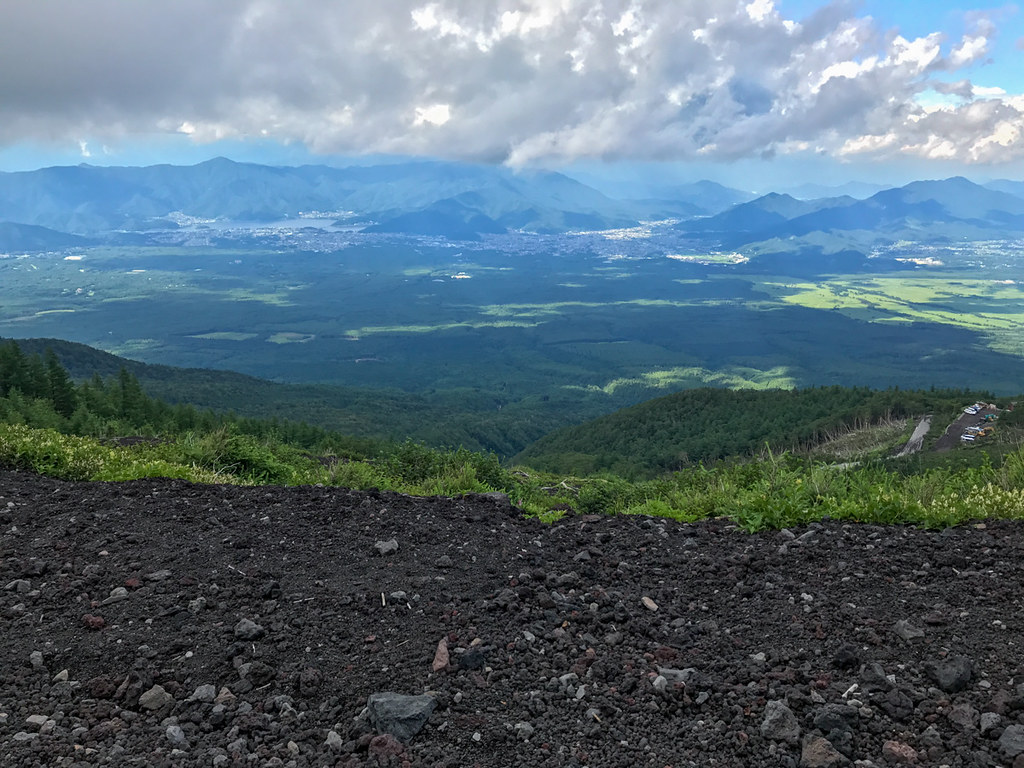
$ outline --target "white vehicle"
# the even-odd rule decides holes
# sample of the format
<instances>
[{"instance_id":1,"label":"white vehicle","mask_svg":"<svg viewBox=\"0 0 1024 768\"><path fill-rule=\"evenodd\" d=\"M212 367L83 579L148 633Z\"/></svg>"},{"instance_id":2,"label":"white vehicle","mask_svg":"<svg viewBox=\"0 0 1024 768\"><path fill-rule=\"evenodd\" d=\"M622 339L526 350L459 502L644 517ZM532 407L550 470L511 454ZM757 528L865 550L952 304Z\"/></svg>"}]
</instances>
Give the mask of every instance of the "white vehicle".
<instances>
[{"instance_id":1,"label":"white vehicle","mask_svg":"<svg viewBox=\"0 0 1024 768\"><path fill-rule=\"evenodd\" d=\"M979 412L979 408L976 406L969 406L964 409L964 413L971 415L975 415Z\"/></svg>"},{"instance_id":2,"label":"white vehicle","mask_svg":"<svg viewBox=\"0 0 1024 768\"><path fill-rule=\"evenodd\" d=\"M964 434L959 438L963 442L974 442L976 438L974 435L968 434Z\"/></svg>"}]
</instances>

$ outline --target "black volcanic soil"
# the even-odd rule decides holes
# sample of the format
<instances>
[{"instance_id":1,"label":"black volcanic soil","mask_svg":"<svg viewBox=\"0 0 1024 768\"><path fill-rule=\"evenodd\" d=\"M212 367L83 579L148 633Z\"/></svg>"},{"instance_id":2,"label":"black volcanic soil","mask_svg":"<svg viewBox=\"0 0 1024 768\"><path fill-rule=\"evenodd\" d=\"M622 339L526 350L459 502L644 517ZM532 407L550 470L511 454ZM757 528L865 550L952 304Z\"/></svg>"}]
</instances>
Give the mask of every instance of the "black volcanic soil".
<instances>
[{"instance_id":1,"label":"black volcanic soil","mask_svg":"<svg viewBox=\"0 0 1024 768\"><path fill-rule=\"evenodd\" d=\"M652 519L573 517L551 526L523 519L500 498L425 499L324 488L236 488L153 480L122 484L70 483L0 471L0 765L7 766L692 766L827 766L840 765L1019 766L1024 764L1024 661L1022 657L1024 532L1019 524L999 522L941 532L830 523L797 530L747 535L722 520L690 525ZM429 694L430 718L406 744L379 732L392 726L362 714L372 693ZM399 549L382 556L374 545L393 539ZM443 638L450 658L433 661Z\"/></svg>"}]
</instances>

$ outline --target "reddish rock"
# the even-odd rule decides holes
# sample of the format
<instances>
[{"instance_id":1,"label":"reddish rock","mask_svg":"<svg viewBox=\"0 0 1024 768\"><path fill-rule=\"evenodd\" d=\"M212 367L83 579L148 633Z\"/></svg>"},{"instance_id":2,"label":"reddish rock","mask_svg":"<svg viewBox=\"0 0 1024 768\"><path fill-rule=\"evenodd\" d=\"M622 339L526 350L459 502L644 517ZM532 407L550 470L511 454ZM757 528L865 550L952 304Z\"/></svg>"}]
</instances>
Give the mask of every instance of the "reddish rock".
<instances>
[{"instance_id":1,"label":"reddish rock","mask_svg":"<svg viewBox=\"0 0 1024 768\"><path fill-rule=\"evenodd\" d=\"M438 643L432 664L432 668L435 673L446 669L450 661L450 656L446 638L442 638Z\"/></svg>"},{"instance_id":2,"label":"reddish rock","mask_svg":"<svg viewBox=\"0 0 1024 768\"><path fill-rule=\"evenodd\" d=\"M125 580L124 585L126 588L133 589L139 589L142 585L142 581L136 577L132 577Z\"/></svg>"},{"instance_id":3,"label":"reddish rock","mask_svg":"<svg viewBox=\"0 0 1024 768\"><path fill-rule=\"evenodd\" d=\"M86 683L86 688L92 697L98 699L108 699L113 698L117 690L117 685L106 676L99 676L93 678Z\"/></svg>"},{"instance_id":4,"label":"reddish rock","mask_svg":"<svg viewBox=\"0 0 1024 768\"><path fill-rule=\"evenodd\" d=\"M882 749L883 758L890 763L903 764L912 764L917 762L918 758L917 752L914 748L907 744L893 740L889 740L884 743Z\"/></svg>"},{"instance_id":5,"label":"reddish rock","mask_svg":"<svg viewBox=\"0 0 1024 768\"><path fill-rule=\"evenodd\" d=\"M399 740L390 734L383 734L373 737L369 744L368 750L370 754L379 757L385 757L398 756L404 752L404 746Z\"/></svg>"},{"instance_id":6,"label":"reddish rock","mask_svg":"<svg viewBox=\"0 0 1024 768\"><path fill-rule=\"evenodd\" d=\"M101 616L90 614L84 614L82 617L82 621L86 628L93 630L101 630L105 625L105 621Z\"/></svg>"}]
</instances>

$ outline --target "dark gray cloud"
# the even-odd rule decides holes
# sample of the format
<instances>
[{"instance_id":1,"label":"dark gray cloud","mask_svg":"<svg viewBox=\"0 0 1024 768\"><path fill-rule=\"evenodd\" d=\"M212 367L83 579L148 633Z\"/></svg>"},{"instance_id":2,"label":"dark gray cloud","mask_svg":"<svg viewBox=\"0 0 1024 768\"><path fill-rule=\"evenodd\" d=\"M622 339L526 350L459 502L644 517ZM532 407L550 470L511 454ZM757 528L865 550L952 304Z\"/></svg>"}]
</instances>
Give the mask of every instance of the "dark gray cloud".
<instances>
[{"instance_id":1,"label":"dark gray cloud","mask_svg":"<svg viewBox=\"0 0 1024 768\"><path fill-rule=\"evenodd\" d=\"M783 18L770 0L491 0L345 0L176 0L170 3L111 0L50 0L0 4L0 145L40 139L77 140L182 131L200 142L230 137L264 137L307 144L313 151L418 153L523 164L565 161L583 157L647 159L734 158L814 151L844 157L897 153L987 163L1024 155L1021 97L976 90L966 78L951 86L934 78L985 59L995 28L983 14L972 14L964 39L947 41L938 34L909 41L855 15L855 4L833 1L799 23Z\"/></svg>"}]
</instances>

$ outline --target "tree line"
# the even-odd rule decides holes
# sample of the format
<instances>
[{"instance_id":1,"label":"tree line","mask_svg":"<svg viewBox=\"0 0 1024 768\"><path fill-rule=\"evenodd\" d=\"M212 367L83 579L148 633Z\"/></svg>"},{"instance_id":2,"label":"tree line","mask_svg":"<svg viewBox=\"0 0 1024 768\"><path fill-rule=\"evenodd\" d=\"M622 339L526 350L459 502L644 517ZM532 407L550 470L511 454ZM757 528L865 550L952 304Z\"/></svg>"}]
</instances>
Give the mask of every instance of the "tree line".
<instances>
[{"instance_id":1,"label":"tree line","mask_svg":"<svg viewBox=\"0 0 1024 768\"><path fill-rule=\"evenodd\" d=\"M106 438L133 436L151 437L183 434L189 432L204 434L223 429L264 439L270 439L306 448L330 451L338 455L362 455L377 451L378 441L348 437L302 422L241 417L232 413L216 412L186 404L170 404L147 394L134 374L122 366L115 376L102 377L97 373L76 383L53 351L48 348L42 354L24 352L15 340L0 343L0 422L54 430L67 434Z\"/></svg>"}]
</instances>

